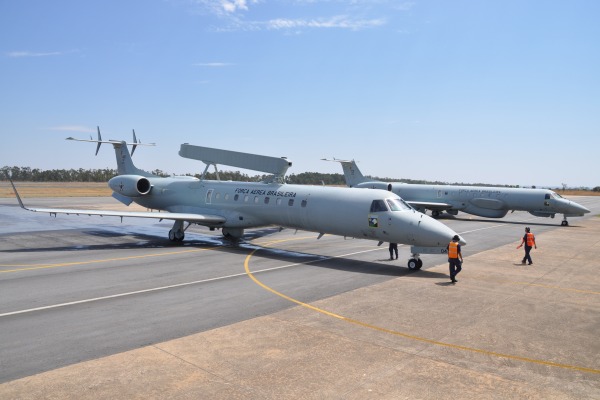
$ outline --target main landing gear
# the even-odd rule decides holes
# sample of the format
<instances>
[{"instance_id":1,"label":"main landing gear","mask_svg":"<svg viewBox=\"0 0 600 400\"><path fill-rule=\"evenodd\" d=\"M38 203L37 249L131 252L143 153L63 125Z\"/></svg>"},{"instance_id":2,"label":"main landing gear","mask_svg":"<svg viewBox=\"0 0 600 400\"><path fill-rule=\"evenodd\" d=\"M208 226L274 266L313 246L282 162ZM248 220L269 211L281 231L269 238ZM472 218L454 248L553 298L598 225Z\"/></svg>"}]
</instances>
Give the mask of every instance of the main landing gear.
<instances>
[{"instance_id":1,"label":"main landing gear","mask_svg":"<svg viewBox=\"0 0 600 400\"><path fill-rule=\"evenodd\" d=\"M408 268L412 270L418 270L422 268L423 262L419 257L419 253L413 253L411 259L409 259L408 264Z\"/></svg>"},{"instance_id":2,"label":"main landing gear","mask_svg":"<svg viewBox=\"0 0 600 400\"><path fill-rule=\"evenodd\" d=\"M185 230L192 224L188 224L188 225L184 230L183 225L183 221L181 221L177 220L176 222L175 220L173 227L169 232L169 240L173 242L181 242L184 240L185 236Z\"/></svg>"}]
</instances>

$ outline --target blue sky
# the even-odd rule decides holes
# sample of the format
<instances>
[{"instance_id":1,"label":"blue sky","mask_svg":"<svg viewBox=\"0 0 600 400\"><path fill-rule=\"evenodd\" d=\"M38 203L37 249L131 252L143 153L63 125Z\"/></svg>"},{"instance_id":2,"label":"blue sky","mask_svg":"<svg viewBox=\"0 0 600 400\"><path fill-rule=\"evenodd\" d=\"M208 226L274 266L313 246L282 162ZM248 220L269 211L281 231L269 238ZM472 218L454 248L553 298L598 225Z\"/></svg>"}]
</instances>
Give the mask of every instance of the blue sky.
<instances>
[{"instance_id":1,"label":"blue sky","mask_svg":"<svg viewBox=\"0 0 600 400\"><path fill-rule=\"evenodd\" d=\"M114 167L114 153L107 147L94 157L95 145L63 141L68 136L88 138L99 124L104 138L131 139L131 128L143 142L157 142L157 147L139 149L133 157L139 168L176 174L202 172L204 164L178 157L179 144L185 143L289 158L294 163L288 173L315 172L342 173L338 164L319 161L325 157L357 160L363 173L381 177L423 179L451 182L552 186L599 186L600 112L600 1L567 1L239 0L194 0L68 1L0 0L0 166L26 166L45 169Z\"/></svg>"}]
</instances>

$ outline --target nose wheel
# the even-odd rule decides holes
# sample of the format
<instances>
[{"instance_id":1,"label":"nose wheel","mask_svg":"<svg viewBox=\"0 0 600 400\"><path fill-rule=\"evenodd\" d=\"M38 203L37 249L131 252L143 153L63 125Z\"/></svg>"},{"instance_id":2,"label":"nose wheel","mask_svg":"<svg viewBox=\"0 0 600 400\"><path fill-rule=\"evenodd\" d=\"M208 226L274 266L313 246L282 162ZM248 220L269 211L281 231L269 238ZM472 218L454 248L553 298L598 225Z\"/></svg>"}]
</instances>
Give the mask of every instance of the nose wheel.
<instances>
[{"instance_id":1,"label":"nose wheel","mask_svg":"<svg viewBox=\"0 0 600 400\"><path fill-rule=\"evenodd\" d=\"M561 221L561 226L568 226L569 224L565 215L562 222Z\"/></svg>"},{"instance_id":2,"label":"nose wheel","mask_svg":"<svg viewBox=\"0 0 600 400\"><path fill-rule=\"evenodd\" d=\"M419 258L419 254L412 254L413 258L409 259L408 264L408 268L411 270L420 270L423 264L422 260Z\"/></svg>"}]
</instances>

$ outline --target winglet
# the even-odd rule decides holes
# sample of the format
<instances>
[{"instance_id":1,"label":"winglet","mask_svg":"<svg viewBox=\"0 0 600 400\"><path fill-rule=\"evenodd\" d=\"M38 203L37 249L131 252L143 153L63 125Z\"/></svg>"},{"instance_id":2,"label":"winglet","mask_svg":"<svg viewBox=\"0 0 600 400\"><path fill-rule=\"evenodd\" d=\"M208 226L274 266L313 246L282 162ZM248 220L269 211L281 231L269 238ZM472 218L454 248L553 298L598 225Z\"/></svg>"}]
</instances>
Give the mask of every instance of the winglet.
<instances>
[{"instance_id":1,"label":"winglet","mask_svg":"<svg viewBox=\"0 0 600 400\"><path fill-rule=\"evenodd\" d=\"M17 190L10 176L6 170L5 173L5 174L11 185L18 201L21 208L28 210L28 208L24 206L24 203L23 203L21 198L17 191Z\"/></svg>"},{"instance_id":2,"label":"winglet","mask_svg":"<svg viewBox=\"0 0 600 400\"><path fill-rule=\"evenodd\" d=\"M97 126L98 140L97 148L96 151L95 155L97 156L98 153L102 142L99 126Z\"/></svg>"},{"instance_id":3,"label":"winglet","mask_svg":"<svg viewBox=\"0 0 600 400\"><path fill-rule=\"evenodd\" d=\"M132 147L131 155L132 157L134 153L138 143L139 143L137 139L135 134L135 130L133 129L132 128L133 134L133 143L134 143Z\"/></svg>"}]
</instances>

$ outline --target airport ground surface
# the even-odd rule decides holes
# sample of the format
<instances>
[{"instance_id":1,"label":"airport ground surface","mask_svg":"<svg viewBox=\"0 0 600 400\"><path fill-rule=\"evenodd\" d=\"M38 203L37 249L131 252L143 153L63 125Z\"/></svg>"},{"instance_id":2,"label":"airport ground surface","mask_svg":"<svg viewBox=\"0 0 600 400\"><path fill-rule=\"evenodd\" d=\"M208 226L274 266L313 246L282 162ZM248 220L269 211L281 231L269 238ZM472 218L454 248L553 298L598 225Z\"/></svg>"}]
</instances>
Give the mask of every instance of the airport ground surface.
<instances>
[{"instance_id":1,"label":"airport ground surface","mask_svg":"<svg viewBox=\"0 0 600 400\"><path fill-rule=\"evenodd\" d=\"M23 211L10 198L0 201L0 399L78 398L316 398L347 399L358 398L523 398L566 399L600 398L600 198L580 197L573 199L593 211L587 217L570 219L570 227L559 227L560 219L542 219L518 211L499 221L466 216L441 220L469 241L464 248L465 263L456 285L450 284L444 255L424 256L424 269L414 272L407 270L408 247L400 246L400 260L389 261L387 248L368 241L326 236L317 241L314 233L269 229L253 231L253 237L238 247L222 241L219 234L200 227L189 229L184 245L172 245L166 238L169 222L81 216L51 216ZM42 199L29 200L28 205L77 208L116 208L112 198ZM532 267L519 264L523 251L514 249L529 225L539 241Z\"/></svg>"}]
</instances>

